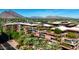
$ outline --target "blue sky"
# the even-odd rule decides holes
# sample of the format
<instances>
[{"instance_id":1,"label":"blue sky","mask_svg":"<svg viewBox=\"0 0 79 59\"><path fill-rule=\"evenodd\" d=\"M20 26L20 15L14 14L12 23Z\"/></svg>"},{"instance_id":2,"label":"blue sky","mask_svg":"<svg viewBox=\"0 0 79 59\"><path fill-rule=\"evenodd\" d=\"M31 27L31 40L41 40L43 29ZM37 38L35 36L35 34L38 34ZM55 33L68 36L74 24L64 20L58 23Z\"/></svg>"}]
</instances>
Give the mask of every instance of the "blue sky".
<instances>
[{"instance_id":1,"label":"blue sky","mask_svg":"<svg viewBox=\"0 0 79 59\"><path fill-rule=\"evenodd\" d=\"M63 16L68 17L79 18L79 9L11 9L16 12L17 12L17 13L27 17L36 16L43 16L41 17L48 16ZM3 11L8 10L6 9L0 9L0 13Z\"/></svg>"}]
</instances>

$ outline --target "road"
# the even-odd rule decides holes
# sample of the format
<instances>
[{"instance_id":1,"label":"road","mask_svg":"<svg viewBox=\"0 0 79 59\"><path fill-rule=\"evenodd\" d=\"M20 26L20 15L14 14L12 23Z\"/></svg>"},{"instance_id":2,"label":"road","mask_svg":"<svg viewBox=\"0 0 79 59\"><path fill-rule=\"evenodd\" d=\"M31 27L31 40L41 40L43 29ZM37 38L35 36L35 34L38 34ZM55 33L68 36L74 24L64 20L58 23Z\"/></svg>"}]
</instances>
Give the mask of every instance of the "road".
<instances>
[{"instance_id":1,"label":"road","mask_svg":"<svg viewBox=\"0 0 79 59\"><path fill-rule=\"evenodd\" d=\"M12 47L9 43L5 42L7 43L0 44L0 50L16 50L16 49Z\"/></svg>"}]
</instances>

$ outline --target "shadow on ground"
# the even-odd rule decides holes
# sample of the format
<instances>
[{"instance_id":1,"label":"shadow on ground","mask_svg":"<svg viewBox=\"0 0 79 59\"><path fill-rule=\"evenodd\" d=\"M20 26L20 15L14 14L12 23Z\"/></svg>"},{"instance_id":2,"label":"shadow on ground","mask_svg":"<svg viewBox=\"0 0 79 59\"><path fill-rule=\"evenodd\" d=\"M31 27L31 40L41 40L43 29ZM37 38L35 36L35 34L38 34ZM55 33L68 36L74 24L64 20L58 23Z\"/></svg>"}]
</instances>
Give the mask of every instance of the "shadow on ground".
<instances>
[{"instance_id":1,"label":"shadow on ground","mask_svg":"<svg viewBox=\"0 0 79 59\"><path fill-rule=\"evenodd\" d=\"M0 39L0 43L4 43L8 41L9 39L9 37L6 33L2 32L1 31Z\"/></svg>"},{"instance_id":2,"label":"shadow on ground","mask_svg":"<svg viewBox=\"0 0 79 59\"><path fill-rule=\"evenodd\" d=\"M6 49L9 50L15 50L15 48L14 48L8 43L6 42L11 39L8 38L10 38L6 33L2 32L1 31L0 38L0 44L3 44ZM1 48L1 47L0 46L0 48Z\"/></svg>"}]
</instances>

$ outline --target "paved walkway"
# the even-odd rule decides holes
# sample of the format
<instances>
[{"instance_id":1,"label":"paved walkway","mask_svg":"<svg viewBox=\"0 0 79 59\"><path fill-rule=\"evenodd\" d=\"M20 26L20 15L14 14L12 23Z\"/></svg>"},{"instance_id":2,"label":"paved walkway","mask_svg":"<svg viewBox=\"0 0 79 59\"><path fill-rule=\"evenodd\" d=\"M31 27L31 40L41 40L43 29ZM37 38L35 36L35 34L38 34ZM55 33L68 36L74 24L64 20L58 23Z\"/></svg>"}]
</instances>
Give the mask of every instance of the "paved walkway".
<instances>
[{"instance_id":1,"label":"paved walkway","mask_svg":"<svg viewBox=\"0 0 79 59\"><path fill-rule=\"evenodd\" d=\"M14 40L9 40L8 43L17 50L16 46L19 44Z\"/></svg>"}]
</instances>

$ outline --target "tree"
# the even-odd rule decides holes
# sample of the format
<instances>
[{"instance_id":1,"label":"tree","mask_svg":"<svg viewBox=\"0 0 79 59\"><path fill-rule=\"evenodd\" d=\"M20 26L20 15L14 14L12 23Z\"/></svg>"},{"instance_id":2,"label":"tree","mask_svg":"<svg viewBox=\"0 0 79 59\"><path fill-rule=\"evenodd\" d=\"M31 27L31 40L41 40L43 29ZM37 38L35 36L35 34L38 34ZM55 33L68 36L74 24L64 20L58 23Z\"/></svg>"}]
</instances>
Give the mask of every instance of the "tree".
<instances>
[{"instance_id":1,"label":"tree","mask_svg":"<svg viewBox=\"0 0 79 59\"><path fill-rule=\"evenodd\" d=\"M53 31L57 34L61 34L63 32L59 29L57 28Z\"/></svg>"},{"instance_id":2,"label":"tree","mask_svg":"<svg viewBox=\"0 0 79 59\"><path fill-rule=\"evenodd\" d=\"M20 36L19 32L10 31L9 33L8 31L8 35L13 39L18 39Z\"/></svg>"}]
</instances>

